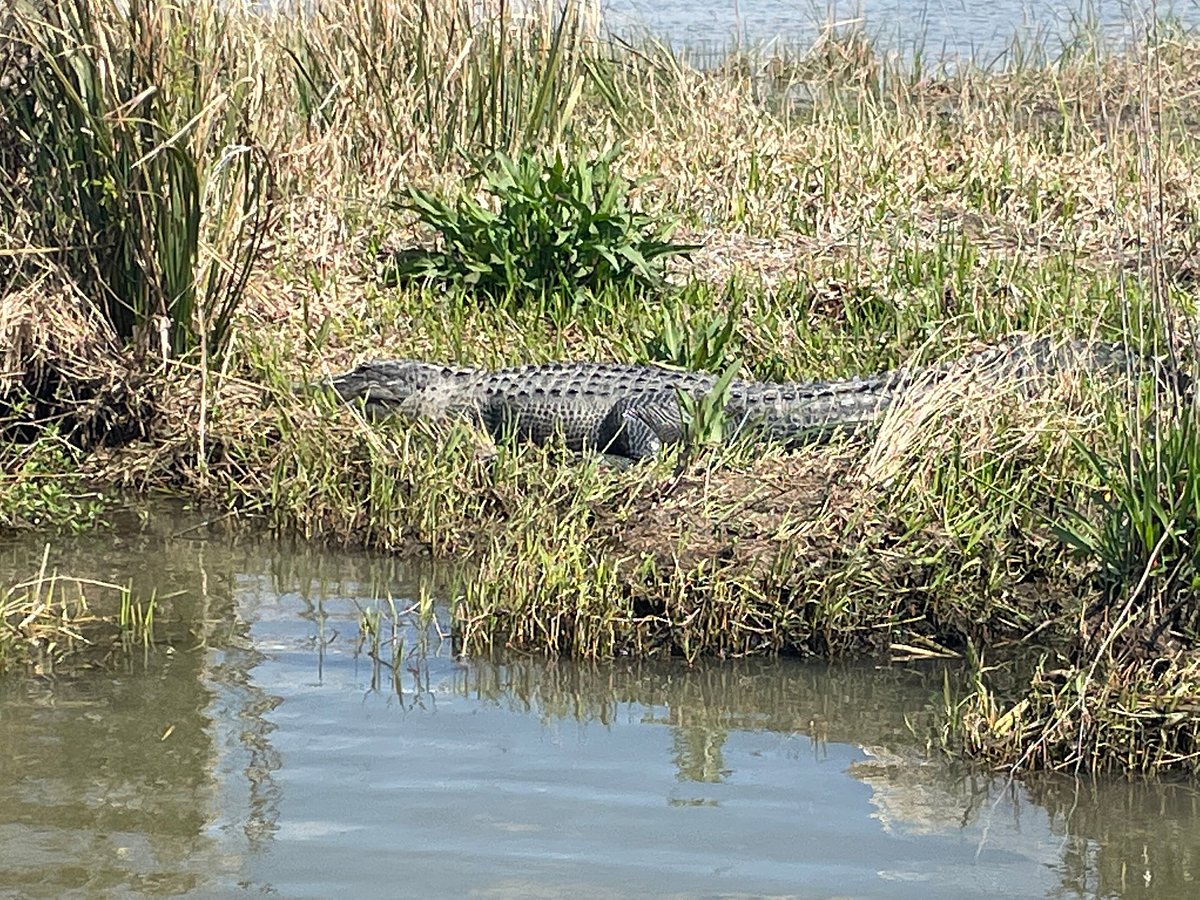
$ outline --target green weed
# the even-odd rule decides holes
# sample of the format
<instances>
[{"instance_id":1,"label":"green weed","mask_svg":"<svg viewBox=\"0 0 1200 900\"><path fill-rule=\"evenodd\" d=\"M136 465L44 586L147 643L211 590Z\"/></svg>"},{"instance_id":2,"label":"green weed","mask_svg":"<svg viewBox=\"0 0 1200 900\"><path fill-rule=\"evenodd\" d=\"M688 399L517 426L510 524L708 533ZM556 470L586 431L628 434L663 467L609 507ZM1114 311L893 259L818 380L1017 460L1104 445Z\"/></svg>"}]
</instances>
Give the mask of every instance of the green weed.
<instances>
[{"instance_id":1,"label":"green weed","mask_svg":"<svg viewBox=\"0 0 1200 900\"><path fill-rule=\"evenodd\" d=\"M728 402L731 382L735 379L740 369L740 361L735 361L722 371L711 389L700 398L684 393L679 394L679 402L684 426L684 444L689 448L722 446L731 435L731 426L736 429L737 423L728 422L725 413Z\"/></svg>"},{"instance_id":2,"label":"green weed","mask_svg":"<svg viewBox=\"0 0 1200 900\"><path fill-rule=\"evenodd\" d=\"M1090 504L1070 510L1056 528L1056 533L1094 567L1106 597L1111 603L1125 599L1131 592L1149 598L1170 598L1178 611L1187 608L1200 587L1200 462L1200 431L1193 410L1162 421L1145 442L1137 440L1127 420L1110 430L1110 448L1103 453L1080 445L1079 450L1095 486L1090 493ZM1189 632L1195 633L1195 617L1189 616Z\"/></svg>"},{"instance_id":3,"label":"green weed","mask_svg":"<svg viewBox=\"0 0 1200 900\"><path fill-rule=\"evenodd\" d=\"M664 258L689 252L689 246L669 242L671 227L630 207L629 184L612 170L619 151L615 147L594 157L526 154L515 160L496 153L479 186L491 198L487 204L475 199L467 187L452 202L410 184L400 208L416 213L421 224L438 236L439 249L410 251L398 256L391 277L427 279L459 288L506 308L516 307L537 299L553 298L563 313L583 304L588 293L631 286L642 291L661 288Z\"/></svg>"},{"instance_id":4,"label":"green weed","mask_svg":"<svg viewBox=\"0 0 1200 900\"><path fill-rule=\"evenodd\" d=\"M106 496L89 488L78 472L79 454L52 432L47 432L30 444L0 443L0 528L48 528L79 532L104 524L104 516L111 504Z\"/></svg>"},{"instance_id":5,"label":"green weed","mask_svg":"<svg viewBox=\"0 0 1200 900\"><path fill-rule=\"evenodd\" d=\"M128 587L121 590L120 603L116 623L123 651L128 654L136 647L141 647L147 655L154 642L154 630L155 616L158 604L156 594L152 592L144 602L135 598Z\"/></svg>"},{"instance_id":6,"label":"green weed","mask_svg":"<svg viewBox=\"0 0 1200 900\"><path fill-rule=\"evenodd\" d=\"M710 316L694 287L687 292L692 296L678 303L659 307L660 320L648 322L642 349L648 360L690 369L705 371L718 368L729 358L732 339L743 312L732 302L724 315ZM702 309L698 312L693 312L698 307Z\"/></svg>"}]
</instances>

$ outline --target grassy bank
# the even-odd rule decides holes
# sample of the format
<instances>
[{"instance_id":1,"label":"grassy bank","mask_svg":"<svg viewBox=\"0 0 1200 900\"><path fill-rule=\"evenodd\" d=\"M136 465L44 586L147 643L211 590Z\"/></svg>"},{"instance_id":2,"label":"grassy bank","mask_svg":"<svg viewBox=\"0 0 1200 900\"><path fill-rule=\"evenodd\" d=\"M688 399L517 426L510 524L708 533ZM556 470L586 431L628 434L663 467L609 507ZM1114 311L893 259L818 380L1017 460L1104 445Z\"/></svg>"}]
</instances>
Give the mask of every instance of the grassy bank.
<instances>
[{"instance_id":1,"label":"grassy bank","mask_svg":"<svg viewBox=\"0 0 1200 900\"><path fill-rule=\"evenodd\" d=\"M394 550L475 555L480 570L457 604L459 639L467 653L498 646L579 654L964 656L978 670L974 691L947 698L941 739L950 750L1024 768L1194 769L1193 681L1196 485L1194 411L1151 387L1072 379L1032 398L1018 385L962 383L927 403L898 410L871 437L787 454L744 446L691 448L625 471L544 448L490 446L471 430L397 421L373 424L321 397L294 395L290 387L372 356L411 356L492 366L570 357L662 362L770 378L830 378L943 359L1014 331L1121 341L1189 368L1195 298L1197 59L1192 37L1169 30L1117 52L1085 37L1056 63L940 74L893 61L858 34L826 34L814 48L697 71L662 49L608 43L588 7L489 16L453 3L312 4L273 16L210 3L121 14L101 0L76 0L50 8L18 5L5 26L0 156L20 174L0 197L8 359L0 385L14 447L52 438L72 447L62 465L108 486L176 489L309 536ZM547 217L542 165L588 224ZM465 266L431 242L436 221L487 265ZM1004 661L1032 645L1047 655L1030 677ZM499 153L535 174L505 176ZM653 257L663 243L696 247Z\"/></svg>"}]
</instances>

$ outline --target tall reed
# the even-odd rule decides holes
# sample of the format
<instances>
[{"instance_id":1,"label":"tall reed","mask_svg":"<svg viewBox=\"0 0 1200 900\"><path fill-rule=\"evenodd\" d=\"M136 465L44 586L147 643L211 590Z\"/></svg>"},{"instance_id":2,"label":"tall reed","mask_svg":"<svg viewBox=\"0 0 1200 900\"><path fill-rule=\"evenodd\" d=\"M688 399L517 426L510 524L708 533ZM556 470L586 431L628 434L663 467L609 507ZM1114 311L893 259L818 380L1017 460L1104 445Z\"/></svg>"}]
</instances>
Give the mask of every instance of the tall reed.
<instances>
[{"instance_id":1,"label":"tall reed","mask_svg":"<svg viewBox=\"0 0 1200 900\"><path fill-rule=\"evenodd\" d=\"M176 5L100 0L66 0L60 3L17 2L0 43L25 50L30 59L22 72L22 90L7 92L0 101L1 142L14 175L0 186L0 229L10 252L2 259L6 283L19 286L49 269L90 298L121 340L176 357L204 346L210 354L219 354L229 341L231 320L267 230L270 171L247 122L232 104L227 86L208 80L221 61L200 58L214 48L199 37L224 26L220 9L206 6L207 21Z\"/></svg>"}]
</instances>

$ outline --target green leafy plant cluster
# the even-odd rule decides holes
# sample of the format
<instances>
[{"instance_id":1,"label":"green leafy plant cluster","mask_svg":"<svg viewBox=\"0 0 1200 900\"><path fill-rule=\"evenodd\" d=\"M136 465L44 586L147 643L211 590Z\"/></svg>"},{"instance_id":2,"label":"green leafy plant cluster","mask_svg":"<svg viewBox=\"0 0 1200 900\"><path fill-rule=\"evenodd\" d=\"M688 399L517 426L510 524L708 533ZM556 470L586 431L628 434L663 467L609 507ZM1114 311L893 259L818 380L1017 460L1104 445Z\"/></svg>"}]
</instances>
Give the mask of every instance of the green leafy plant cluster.
<instances>
[{"instance_id":1,"label":"green leafy plant cluster","mask_svg":"<svg viewBox=\"0 0 1200 900\"><path fill-rule=\"evenodd\" d=\"M52 433L48 433L30 444L8 444L0 448L0 528L52 528L75 532L83 531L103 524L103 517L109 506L104 497L86 488L67 444Z\"/></svg>"},{"instance_id":2,"label":"green leafy plant cluster","mask_svg":"<svg viewBox=\"0 0 1200 900\"><path fill-rule=\"evenodd\" d=\"M661 319L646 329L642 348L650 360L690 369L715 370L721 366L731 350L731 342L740 318L740 310L730 306L722 317L706 314L690 315L682 311L661 310Z\"/></svg>"},{"instance_id":3,"label":"green leafy plant cluster","mask_svg":"<svg viewBox=\"0 0 1200 900\"><path fill-rule=\"evenodd\" d=\"M735 361L721 372L711 390L701 397L697 398L687 394L680 394L680 405L685 428L685 442L688 447L719 445L731 436L730 423L726 421L725 410L728 404L731 384L738 374L741 361Z\"/></svg>"},{"instance_id":4,"label":"green leafy plant cluster","mask_svg":"<svg viewBox=\"0 0 1200 900\"><path fill-rule=\"evenodd\" d=\"M525 154L515 160L498 153L479 186L492 202L481 202L466 190L451 201L411 185L399 207L416 213L421 223L438 235L439 249L406 252L397 259L394 274L400 278L424 278L460 288L504 306L519 307L535 301L559 309L573 308L585 295L611 289L640 291L661 286L665 259L694 248L669 241L672 226L631 207L629 196L630 184L612 170L618 151L615 147L595 157Z\"/></svg>"}]
</instances>

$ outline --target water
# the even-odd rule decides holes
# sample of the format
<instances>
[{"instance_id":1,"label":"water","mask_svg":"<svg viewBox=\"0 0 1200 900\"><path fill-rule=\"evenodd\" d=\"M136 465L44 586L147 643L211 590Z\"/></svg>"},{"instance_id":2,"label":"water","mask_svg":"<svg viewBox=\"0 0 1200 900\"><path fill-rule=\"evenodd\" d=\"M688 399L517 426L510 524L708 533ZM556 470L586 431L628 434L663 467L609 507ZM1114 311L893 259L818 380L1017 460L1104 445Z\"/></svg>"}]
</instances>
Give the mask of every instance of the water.
<instances>
[{"instance_id":1,"label":"water","mask_svg":"<svg viewBox=\"0 0 1200 900\"><path fill-rule=\"evenodd\" d=\"M114 671L0 679L0 896L169 896L544 897L977 897L1194 896L1200 804L1190 785L1080 785L1060 779L1022 788L922 759L905 719L920 718L941 687L938 670L807 665L796 662L710 663L691 669L672 662L585 666L535 659L462 660L452 653L444 609L425 627L402 615L402 648L394 657L385 628L380 666L360 650L361 609L404 609L423 590L439 592L445 570L267 541L234 540L160 506L108 533L52 542L50 559L62 570L158 587L173 647ZM9 582L36 570L43 542L30 538L0 550L0 564Z\"/></svg>"},{"instance_id":2,"label":"water","mask_svg":"<svg viewBox=\"0 0 1200 900\"><path fill-rule=\"evenodd\" d=\"M1157 18L1171 17L1188 26L1200 25L1200 4L1193 0L998 0L850 0L656 0L604 0L605 21L618 35L647 31L675 47L700 55L719 56L737 42L743 46L801 48L810 46L824 27L860 28L886 48L909 54L919 49L927 60L970 59L988 65L1004 60L1016 44L1026 48L1041 45L1054 52L1082 32L1094 30L1108 40L1119 41L1144 30Z\"/></svg>"}]
</instances>

